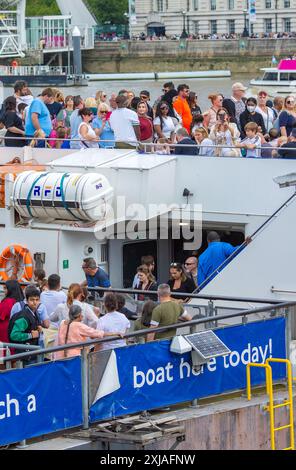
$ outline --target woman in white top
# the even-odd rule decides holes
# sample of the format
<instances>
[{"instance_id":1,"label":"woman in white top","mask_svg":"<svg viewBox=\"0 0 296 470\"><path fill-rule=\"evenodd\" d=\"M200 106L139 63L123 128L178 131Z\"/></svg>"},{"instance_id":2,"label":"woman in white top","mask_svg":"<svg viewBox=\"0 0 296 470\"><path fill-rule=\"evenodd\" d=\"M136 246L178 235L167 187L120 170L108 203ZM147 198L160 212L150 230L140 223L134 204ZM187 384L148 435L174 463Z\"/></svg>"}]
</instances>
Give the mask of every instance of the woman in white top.
<instances>
[{"instance_id":1,"label":"woman in white top","mask_svg":"<svg viewBox=\"0 0 296 470\"><path fill-rule=\"evenodd\" d=\"M212 140L208 138L208 133L206 129L202 127L198 128L196 128L194 132L194 137L199 149L199 156L203 156L210 157L214 156L214 149Z\"/></svg>"},{"instance_id":2,"label":"woman in white top","mask_svg":"<svg viewBox=\"0 0 296 470\"><path fill-rule=\"evenodd\" d=\"M97 329L104 331L105 335L112 332L112 331L116 331L123 335L125 335L127 331L130 327L130 323L124 314L117 312L118 306L117 295L110 293L105 296L104 303L105 309L107 313L98 320L98 324ZM112 349L126 346L126 340L124 339L103 343L99 345L98 350Z\"/></svg>"},{"instance_id":3,"label":"woman in white top","mask_svg":"<svg viewBox=\"0 0 296 470\"><path fill-rule=\"evenodd\" d=\"M95 329L98 323L98 318L90 305L84 302L85 298L83 288L78 284L72 284L69 288L68 292L67 303L65 304L59 304L55 310L50 316L50 320L53 326L59 327L63 320L69 320L69 310L72 305L78 305L82 310L83 318L83 322L85 325Z\"/></svg>"},{"instance_id":4,"label":"woman in white top","mask_svg":"<svg viewBox=\"0 0 296 470\"><path fill-rule=\"evenodd\" d=\"M212 141L214 145L219 146L226 146L224 147L215 147L215 156L222 157L237 157L241 156L240 150L236 148L232 148L239 142L240 138L240 133L235 123L230 123L230 118L228 112L225 108L221 108L217 113L217 122L211 130L209 137Z\"/></svg>"},{"instance_id":5,"label":"woman in white top","mask_svg":"<svg viewBox=\"0 0 296 470\"><path fill-rule=\"evenodd\" d=\"M99 140L94 129L91 127L90 123L93 119L93 115L92 111L88 108L84 108L79 111L79 115L80 115L82 119L82 123L79 125L78 132L79 137L81 140L80 144L80 148L99 148Z\"/></svg>"},{"instance_id":6,"label":"woman in white top","mask_svg":"<svg viewBox=\"0 0 296 470\"><path fill-rule=\"evenodd\" d=\"M157 140L160 139L166 139L168 143L173 143L175 139L176 126L172 117L168 116L169 111L169 107L167 103L162 100L157 106L156 113L156 117L153 122L154 124L154 128Z\"/></svg>"},{"instance_id":7,"label":"woman in white top","mask_svg":"<svg viewBox=\"0 0 296 470\"><path fill-rule=\"evenodd\" d=\"M273 110L266 105L267 99L267 93L264 91L260 91L258 94L258 106L257 106L255 111L262 115L267 133L273 128L275 117Z\"/></svg>"}]
</instances>

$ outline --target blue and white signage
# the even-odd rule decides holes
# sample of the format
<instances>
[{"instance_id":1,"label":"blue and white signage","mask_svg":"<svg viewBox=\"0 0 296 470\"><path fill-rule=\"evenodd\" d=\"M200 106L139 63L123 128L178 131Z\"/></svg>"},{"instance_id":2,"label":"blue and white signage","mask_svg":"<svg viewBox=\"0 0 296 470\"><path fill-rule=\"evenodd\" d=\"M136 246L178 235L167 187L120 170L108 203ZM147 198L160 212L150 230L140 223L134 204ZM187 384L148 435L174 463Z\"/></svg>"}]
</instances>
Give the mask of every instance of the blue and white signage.
<instances>
[{"instance_id":1,"label":"blue and white signage","mask_svg":"<svg viewBox=\"0 0 296 470\"><path fill-rule=\"evenodd\" d=\"M256 21L256 0L249 0L249 19L250 23L255 23Z\"/></svg>"},{"instance_id":2,"label":"blue and white signage","mask_svg":"<svg viewBox=\"0 0 296 470\"><path fill-rule=\"evenodd\" d=\"M246 384L246 365L251 362L264 363L269 357L286 358L285 323L285 317L226 328L215 332L231 351L230 355L213 359L205 366L202 372L196 372L192 367L190 352L182 356L170 352L170 341L163 341L117 349L114 376L118 375L119 383L113 392L97 400L90 409L90 418L92 422L161 407L245 388ZM252 370L252 384L260 384L265 382L264 370L257 368ZM286 375L285 367L277 364L273 366L273 379L283 379Z\"/></svg>"},{"instance_id":3,"label":"blue and white signage","mask_svg":"<svg viewBox=\"0 0 296 470\"><path fill-rule=\"evenodd\" d=\"M0 374L0 445L5 445L38 436L81 425L82 421L81 361L80 357L70 360L50 363L19 370L14 370Z\"/></svg>"}]
</instances>

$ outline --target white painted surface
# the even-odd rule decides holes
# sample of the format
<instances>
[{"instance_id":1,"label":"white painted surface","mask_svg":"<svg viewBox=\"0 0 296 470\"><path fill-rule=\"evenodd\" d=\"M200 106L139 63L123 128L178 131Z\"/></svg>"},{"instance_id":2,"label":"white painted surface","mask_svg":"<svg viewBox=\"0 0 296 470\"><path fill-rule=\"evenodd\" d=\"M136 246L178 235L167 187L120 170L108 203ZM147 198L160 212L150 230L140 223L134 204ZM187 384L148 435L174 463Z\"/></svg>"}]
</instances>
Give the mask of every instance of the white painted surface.
<instances>
[{"instance_id":1,"label":"white painted surface","mask_svg":"<svg viewBox=\"0 0 296 470\"><path fill-rule=\"evenodd\" d=\"M85 24L89 26L96 26L97 22L87 8L83 0L57 0L57 3L62 15L72 15L72 25L78 25Z\"/></svg>"}]
</instances>

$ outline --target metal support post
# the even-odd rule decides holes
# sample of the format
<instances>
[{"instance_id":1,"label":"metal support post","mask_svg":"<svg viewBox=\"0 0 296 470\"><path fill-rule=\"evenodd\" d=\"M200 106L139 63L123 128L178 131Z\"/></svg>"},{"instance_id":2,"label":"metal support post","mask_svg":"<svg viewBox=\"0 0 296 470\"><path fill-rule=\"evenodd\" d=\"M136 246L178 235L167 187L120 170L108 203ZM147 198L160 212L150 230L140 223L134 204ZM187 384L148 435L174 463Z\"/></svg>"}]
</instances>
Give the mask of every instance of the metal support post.
<instances>
[{"instance_id":1,"label":"metal support post","mask_svg":"<svg viewBox=\"0 0 296 470\"><path fill-rule=\"evenodd\" d=\"M24 440L20 442L17 447L19 449L24 449L28 447L26 441L27 440ZM19 369L23 369L23 363L22 361L18 361L16 364L16 368Z\"/></svg>"},{"instance_id":2,"label":"metal support post","mask_svg":"<svg viewBox=\"0 0 296 470\"><path fill-rule=\"evenodd\" d=\"M89 393L88 386L88 353L86 348L83 348L81 356L82 362L82 395L83 417L83 429L89 429L89 402L88 397Z\"/></svg>"}]
</instances>

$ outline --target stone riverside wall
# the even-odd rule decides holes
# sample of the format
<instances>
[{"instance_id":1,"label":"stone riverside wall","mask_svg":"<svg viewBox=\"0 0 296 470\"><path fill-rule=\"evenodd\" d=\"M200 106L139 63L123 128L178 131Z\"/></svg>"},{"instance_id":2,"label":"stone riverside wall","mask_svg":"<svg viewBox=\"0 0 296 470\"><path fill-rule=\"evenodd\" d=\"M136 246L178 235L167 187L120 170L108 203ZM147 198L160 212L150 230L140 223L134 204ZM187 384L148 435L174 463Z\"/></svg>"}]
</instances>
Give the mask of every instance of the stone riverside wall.
<instances>
[{"instance_id":1,"label":"stone riverside wall","mask_svg":"<svg viewBox=\"0 0 296 470\"><path fill-rule=\"evenodd\" d=\"M204 70L230 70L234 73L247 73L258 72L261 67L270 66L273 54L278 58L296 53L296 39L275 40L271 39L239 39L237 40L206 40L184 41L148 41L97 42L94 50L83 52L84 71L88 73L115 73L138 72L154 72Z\"/></svg>"}]
</instances>

